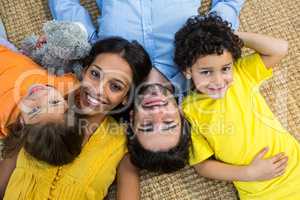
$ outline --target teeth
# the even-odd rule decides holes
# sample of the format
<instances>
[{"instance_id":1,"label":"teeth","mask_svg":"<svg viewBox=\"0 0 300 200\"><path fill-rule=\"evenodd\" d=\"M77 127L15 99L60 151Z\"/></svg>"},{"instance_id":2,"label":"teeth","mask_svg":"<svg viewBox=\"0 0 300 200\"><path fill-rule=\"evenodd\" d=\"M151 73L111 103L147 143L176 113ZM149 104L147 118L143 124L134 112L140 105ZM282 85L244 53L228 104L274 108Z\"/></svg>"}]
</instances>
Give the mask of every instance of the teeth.
<instances>
[{"instance_id":1,"label":"teeth","mask_svg":"<svg viewBox=\"0 0 300 200\"><path fill-rule=\"evenodd\" d=\"M87 95L87 97L88 101L94 105L98 105L101 103L96 99L94 98L89 95Z\"/></svg>"}]
</instances>

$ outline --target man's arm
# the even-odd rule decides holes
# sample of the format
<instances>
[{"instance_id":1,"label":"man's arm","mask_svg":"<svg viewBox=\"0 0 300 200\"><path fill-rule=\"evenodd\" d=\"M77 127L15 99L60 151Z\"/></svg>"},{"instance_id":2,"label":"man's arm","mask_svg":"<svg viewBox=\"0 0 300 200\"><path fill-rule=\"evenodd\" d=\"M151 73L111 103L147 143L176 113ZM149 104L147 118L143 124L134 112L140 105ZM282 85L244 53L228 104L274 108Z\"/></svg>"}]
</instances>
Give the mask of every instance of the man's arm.
<instances>
[{"instance_id":1,"label":"man's arm","mask_svg":"<svg viewBox=\"0 0 300 200\"><path fill-rule=\"evenodd\" d=\"M239 18L240 12L245 1L246 0L229 0L225 1L221 0L212 0L212 3L210 12L216 12L218 16L219 16L224 20L229 21L227 22L231 23L233 29L236 30L238 29L239 25Z\"/></svg>"},{"instance_id":2,"label":"man's arm","mask_svg":"<svg viewBox=\"0 0 300 200\"><path fill-rule=\"evenodd\" d=\"M246 166L240 166L227 164L219 161L213 160L206 160L198 164L194 165L195 168L199 175L209 178L221 180L232 181L255 181L268 180L274 178L283 174L287 165L287 158L282 152L270 158L266 159L263 158L269 149L265 148L261 151L260 151L250 164Z\"/></svg>"},{"instance_id":3,"label":"man's arm","mask_svg":"<svg viewBox=\"0 0 300 200\"><path fill-rule=\"evenodd\" d=\"M280 39L278 39L268 36L260 34L252 33L240 32L236 32L236 33L243 41L246 47L250 48L254 50L260 54L266 68L271 68L275 65L279 63L284 56L287 55L288 51L288 42L284 40Z\"/></svg>"},{"instance_id":4,"label":"man's arm","mask_svg":"<svg viewBox=\"0 0 300 200\"><path fill-rule=\"evenodd\" d=\"M97 33L90 16L86 9L82 6L80 4L80 0L49 0L48 3L51 13L54 19L60 21L65 21L78 22L83 25L87 32L89 41L93 42L93 41L97 40Z\"/></svg>"},{"instance_id":5,"label":"man's arm","mask_svg":"<svg viewBox=\"0 0 300 200\"><path fill-rule=\"evenodd\" d=\"M140 199L139 175L139 171L138 170L131 162L128 154L126 154L120 163L118 168L117 179L117 199L120 200L136 200Z\"/></svg>"}]
</instances>

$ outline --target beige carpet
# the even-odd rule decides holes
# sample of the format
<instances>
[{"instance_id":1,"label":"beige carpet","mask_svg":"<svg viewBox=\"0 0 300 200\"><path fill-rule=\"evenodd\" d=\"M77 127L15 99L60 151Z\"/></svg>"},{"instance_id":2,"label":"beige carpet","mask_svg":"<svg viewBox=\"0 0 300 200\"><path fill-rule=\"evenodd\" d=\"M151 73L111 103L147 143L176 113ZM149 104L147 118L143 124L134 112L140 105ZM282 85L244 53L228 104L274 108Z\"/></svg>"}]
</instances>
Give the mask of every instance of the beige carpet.
<instances>
[{"instance_id":1,"label":"beige carpet","mask_svg":"<svg viewBox=\"0 0 300 200\"><path fill-rule=\"evenodd\" d=\"M240 30L262 33L287 39L290 45L289 54L275 70L275 76L263 86L262 91L273 111L278 117L284 126L300 141L300 36L300 0L247 0L241 14L240 21ZM232 184L226 182L210 180L198 176L192 168L188 167L180 171L169 175L161 175L144 171L141 173L142 199L169 200L173 199L188 200L192 200L205 199L209 200L220 199L237 199L236 192ZM0 0L0 15L5 25L8 32L8 38L16 44L19 45L22 39L33 32L40 33L41 26L43 22L51 18L45 0ZM84 0L83 4L91 11L94 21L99 13L96 7L95 0ZM208 10L210 4L210 0L204 0L200 12L203 13ZM114 199L115 195L115 189L113 185L109 194L108 199Z\"/></svg>"}]
</instances>

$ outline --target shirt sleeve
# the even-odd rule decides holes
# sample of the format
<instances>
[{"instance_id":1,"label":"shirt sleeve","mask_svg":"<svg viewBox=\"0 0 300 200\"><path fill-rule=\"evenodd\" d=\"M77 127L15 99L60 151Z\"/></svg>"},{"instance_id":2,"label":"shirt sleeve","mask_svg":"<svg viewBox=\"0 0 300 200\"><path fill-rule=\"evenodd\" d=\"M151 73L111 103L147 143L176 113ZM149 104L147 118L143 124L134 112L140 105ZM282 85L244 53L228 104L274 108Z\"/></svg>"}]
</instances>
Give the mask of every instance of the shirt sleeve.
<instances>
[{"instance_id":1,"label":"shirt sleeve","mask_svg":"<svg viewBox=\"0 0 300 200\"><path fill-rule=\"evenodd\" d=\"M242 75L247 75L250 80L256 84L260 84L263 81L268 79L272 77L273 73L272 68L268 69L266 67L263 62L261 56L257 53L253 53L255 54L248 55L239 59L235 64L236 68L236 69L241 71Z\"/></svg>"},{"instance_id":2,"label":"shirt sleeve","mask_svg":"<svg viewBox=\"0 0 300 200\"><path fill-rule=\"evenodd\" d=\"M189 151L189 163L190 165L194 165L199 163L207 159L213 155L214 153L208 142L202 134L201 135L199 124L193 124L192 122L191 135L191 145Z\"/></svg>"}]
</instances>

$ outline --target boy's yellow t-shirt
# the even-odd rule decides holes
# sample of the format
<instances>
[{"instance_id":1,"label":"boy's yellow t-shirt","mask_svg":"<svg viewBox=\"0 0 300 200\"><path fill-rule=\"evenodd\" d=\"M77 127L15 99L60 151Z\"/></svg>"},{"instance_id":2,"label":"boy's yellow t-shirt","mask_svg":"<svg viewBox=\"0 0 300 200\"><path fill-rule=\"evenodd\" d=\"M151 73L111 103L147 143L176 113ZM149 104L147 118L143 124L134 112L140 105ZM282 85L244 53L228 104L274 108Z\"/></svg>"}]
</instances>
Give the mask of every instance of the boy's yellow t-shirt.
<instances>
[{"instance_id":1,"label":"boy's yellow t-shirt","mask_svg":"<svg viewBox=\"0 0 300 200\"><path fill-rule=\"evenodd\" d=\"M43 162L40 162L33 158L22 149L18 156L17 165L10 179L5 195L4 200L15 200L19 199L30 200L42 200L46 199L65 200L102 200L106 195L109 187L115 179L117 166L127 151L126 146L126 137L124 133L124 128L111 117L106 118L84 146L81 153L72 163L59 167L51 166Z\"/></svg>"},{"instance_id":2,"label":"boy's yellow t-shirt","mask_svg":"<svg viewBox=\"0 0 300 200\"><path fill-rule=\"evenodd\" d=\"M286 172L281 176L272 180L256 182L234 182L241 199L257 199L261 200L278 199L290 200L300 199L300 145L292 135L285 130L273 114L259 90L261 83L272 76L272 70L265 67L259 54L254 54L238 59L234 66L233 77L234 81L228 90L224 98L215 100L210 98L205 95L197 93L193 93L186 97L183 103L183 108L185 116L192 125L192 144L190 150L190 164L195 165L213 156L218 160L234 165L248 165L261 149L265 147L270 148L265 158L271 157L283 151L289 158Z\"/></svg>"}]
</instances>

